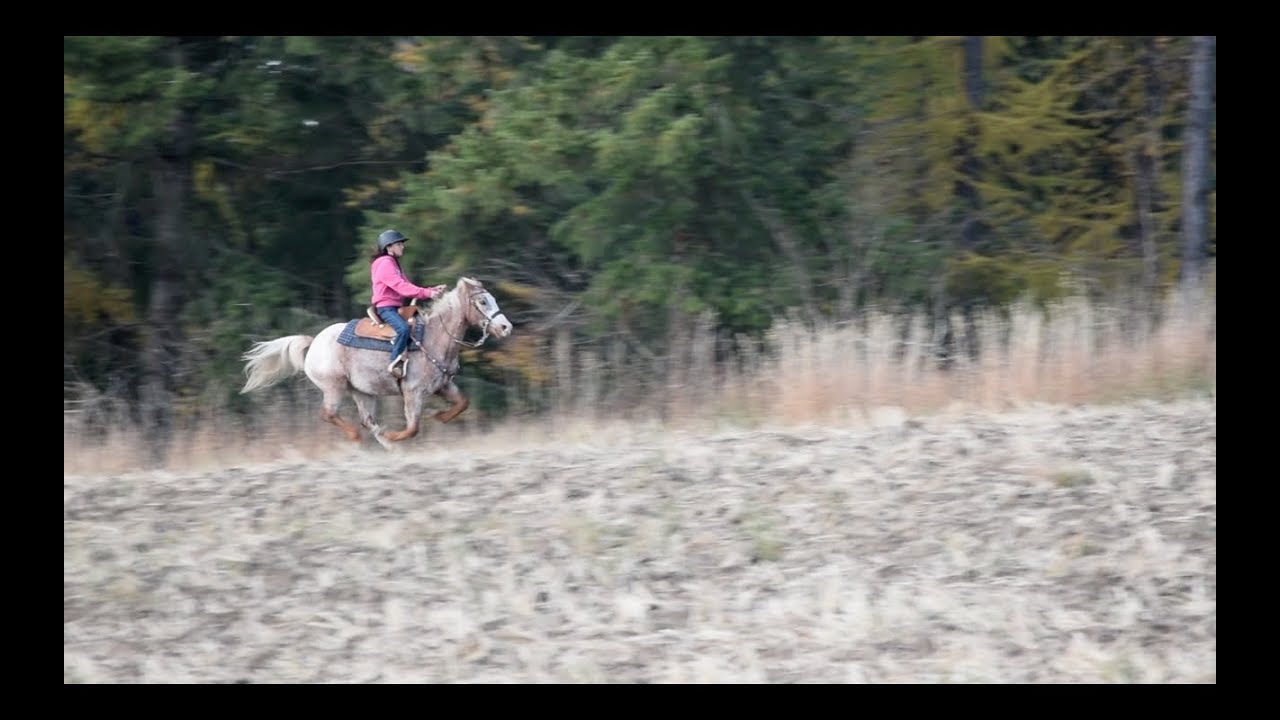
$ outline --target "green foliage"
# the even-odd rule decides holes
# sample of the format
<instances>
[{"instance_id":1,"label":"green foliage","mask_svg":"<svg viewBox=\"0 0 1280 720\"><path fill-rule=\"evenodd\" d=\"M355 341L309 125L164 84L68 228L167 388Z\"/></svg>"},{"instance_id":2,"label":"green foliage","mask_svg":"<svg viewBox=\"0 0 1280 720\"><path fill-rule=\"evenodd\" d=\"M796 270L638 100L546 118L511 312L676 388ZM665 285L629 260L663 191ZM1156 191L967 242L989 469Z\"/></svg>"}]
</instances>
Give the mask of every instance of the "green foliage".
<instances>
[{"instance_id":1,"label":"green foliage","mask_svg":"<svg viewBox=\"0 0 1280 720\"><path fill-rule=\"evenodd\" d=\"M243 378L240 354L254 341L295 334L315 334L331 321L311 299L293 291L294 279L248 255L227 254L217 259L210 286L185 308L182 318L192 376L186 394L198 400L201 407L237 410L247 409L256 398L238 394Z\"/></svg>"},{"instance_id":2,"label":"green foliage","mask_svg":"<svg viewBox=\"0 0 1280 720\"><path fill-rule=\"evenodd\" d=\"M974 253L957 254L949 259L946 271L947 290L954 297L963 298L982 305L1006 306L1026 296L1041 306L1067 295L1072 286L1062 281L1071 274L1063 264L1045 260L1036 256L1015 252L993 257Z\"/></svg>"},{"instance_id":3,"label":"green foliage","mask_svg":"<svg viewBox=\"0 0 1280 720\"><path fill-rule=\"evenodd\" d=\"M135 320L135 310L131 294L127 288L105 285L91 273L73 262L72 258L64 256L64 330L86 331L99 320L115 324L126 324Z\"/></svg>"},{"instance_id":4,"label":"green foliage","mask_svg":"<svg viewBox=\"0 0 1280 720\"><path fill-rule=\"evenodd\" d=\"M137 320L132 293L126 288L105 282L80 264L77 258L68 255L64 259L64 382L69 384L82 383L103 387L113 384L123 355L127 355L134 338L133 329Z\"/></svg>"},{"instance_id":5,"label":"green foliage","mask_svg":"<svg viewBox=\"0 0 1280 720\"><path fill-rule=\"evenodd\" d=\"M369 298L368 261L377 232L393 226L411 238L403 264L412 281L428 285L470 274L507 289L530 338L476 359L488 384L511 374L538 383L541 321L568 323L585 343L625 335L658 353L691 319L710 312L726 335L762 336L776 316L797 308L840 318L870 303L947 309L950 304L1001 304L1026 294L1045 302L1064 293L1064 277L1098 290L1129 283L1143 271L1143 232L1150 232L1161 283L1178 276L1181 126L1186 104L1185 37L985 37L982 103L974 108L965 95L962 37L244 37L64 37L64 259L68 358L102 382L113 373L137 374L135 326L162 271L180 287L189 398L234 376L246 340L358 314ZM175 248L158 248L159 196L152 169L177 155L191 176ZM120 352L113 355L87 337L100 331ZM960 241L972 220L981 228L972 247ZM173 135L176 120L190 120L190 138ZM160 266L168 251L182 259L174 269ZM1216 185L1208 206L1216 220Z\"/></svg>"},{"instance_id":6,"label":"green foliage","mask_svg":"<svg viewBox=\"0 0 1280 720\"><path fill-rule=\"evenodd\" d=\"M393 213L416 234L430 239L430 253L466 266L492 261L495 274L516 267L545 266L543 277L564 282L560 288L583 292L591 333L618 326L645 339L663 339L671 321L711 307L733 331L767 327L769 310L760 297L802 299L805 291L776 272L788 253L809 264L818 223L809 198L813 186L826 180L830 151L848 148L853 127L837 129L829 119L845 110L829 106L854 79L824 80L824 70L847 58L844 47L830 40L725 38L622 38L596 56L551 50L523 84L493 94L485 116L430 159L428 172L405 180L406 197ZM778 233L801 229L791 252L781 249L752 207L775 207L782 215ZM348 277L352 288L366 284L362 263L352 263ZM812 67L817 56L826 66Z\"/></svg>"}]
</instances>

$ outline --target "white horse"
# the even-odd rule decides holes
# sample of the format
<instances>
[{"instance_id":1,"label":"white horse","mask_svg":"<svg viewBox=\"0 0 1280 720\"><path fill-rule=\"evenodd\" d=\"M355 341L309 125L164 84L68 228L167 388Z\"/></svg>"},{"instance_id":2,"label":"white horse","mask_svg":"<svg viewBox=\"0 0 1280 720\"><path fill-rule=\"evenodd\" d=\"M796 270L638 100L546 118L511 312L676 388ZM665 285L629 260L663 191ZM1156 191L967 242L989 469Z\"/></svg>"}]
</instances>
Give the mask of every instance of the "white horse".
<instances>
[{"instance_id":1,"label":"white horse","mask_svg":"<svg viewBox=\"0 0 1280 720\"><path fill-rule=\"evenodd\" d=\"M403 380L388 372L390 342L380 349L357 348L339 343L339 337L349 323L334 323L315 336L294 335L256 343L243 356L247 380L241 394L274 384L301 371L323 392L322 419L337 426L350 440L360 442L359 428L340 417L339 407L348 391L354 396L361 423L382 446L413 437L418 433L420 415L427 397L436 393L452 405L433 416L444 424L465 410L470 403L452 380L458 369L458 356L462 346L478 347L491 333L500 339L510 336L513 329L494 298L479 281L463 276L455 287L435 300L426 315L416 311L414 322L426 324L421 346L412 339L417 334L411 331L409 359ZM400 431L384 431L376 420L377 396L403 396L406 427ZM471 326L480 328L484 335L476 342L463 341L464 334Z\"/></svg>"}]
</instances>

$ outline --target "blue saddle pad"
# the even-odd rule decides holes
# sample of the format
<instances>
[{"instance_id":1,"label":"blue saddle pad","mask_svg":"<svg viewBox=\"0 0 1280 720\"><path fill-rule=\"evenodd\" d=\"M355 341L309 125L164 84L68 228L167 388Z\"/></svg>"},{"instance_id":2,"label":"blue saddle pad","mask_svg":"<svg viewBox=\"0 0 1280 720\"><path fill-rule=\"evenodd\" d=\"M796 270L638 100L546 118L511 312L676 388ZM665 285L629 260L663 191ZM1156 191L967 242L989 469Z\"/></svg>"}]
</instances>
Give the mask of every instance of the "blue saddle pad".
<instances>
[{"instance_id":1,"label":"blue saddle pad","mask_svg":"<svg viewBox=\"0 0 1280 720\"><path fill-rule=\"evenodd\" d=\"M338 340L339 344L357 348L376 350L390 352L392 345L392 341L367 338L355 335L355 328L360 319L354 319L347 323L340 334ZM420 320L411 326L411 337L421 344L423 338L425 324Z\"/></svg>"}]
</instances>

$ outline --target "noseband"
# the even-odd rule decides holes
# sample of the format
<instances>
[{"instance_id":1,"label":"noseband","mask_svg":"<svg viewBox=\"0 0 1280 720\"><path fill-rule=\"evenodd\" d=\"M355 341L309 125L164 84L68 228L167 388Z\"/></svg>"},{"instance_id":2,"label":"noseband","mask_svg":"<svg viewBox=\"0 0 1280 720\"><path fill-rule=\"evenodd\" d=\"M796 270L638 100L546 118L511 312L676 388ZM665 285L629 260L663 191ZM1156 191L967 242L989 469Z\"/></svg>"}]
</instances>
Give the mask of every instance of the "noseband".
<instances>
[{"instance_id":1,"label":"noseband","mask_svg":"<svg viewBox=\"0 0 1280 720\"><path fill-rule=\"evenodd\" d=\"M439 321L446 334L456 343L471 348L479 347L487 340L489 327L494 317L499 311L496 301L489 292L485 291L476 296L469 298L470 303L486 317L481 324L482 336L478 341L468 342L451 334L441 318Z\"/></svg>"}]
</instances>

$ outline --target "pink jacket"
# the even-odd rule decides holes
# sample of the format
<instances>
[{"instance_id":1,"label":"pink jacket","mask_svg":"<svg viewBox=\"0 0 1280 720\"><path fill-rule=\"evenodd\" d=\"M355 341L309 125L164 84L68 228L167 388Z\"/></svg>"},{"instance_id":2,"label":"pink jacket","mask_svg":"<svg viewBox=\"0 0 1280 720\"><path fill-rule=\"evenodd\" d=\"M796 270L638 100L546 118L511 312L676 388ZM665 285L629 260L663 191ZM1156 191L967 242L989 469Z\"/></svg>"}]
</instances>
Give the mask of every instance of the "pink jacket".
<instances>
[{"instance_id":1,"label":"pink jacket","mask_svg":"<svg viewBox=\"0 0 1280 720\"><path fill-rule=\"evenodd\" d=\"M419 287L406 280L398 264L392 256L385 255L373 260L371 267L371 276L373 292L372 303L375 308L388 306L401 307L408 298L429 299L436 294L432 288Z\"/></svg>"}]
</instances>

